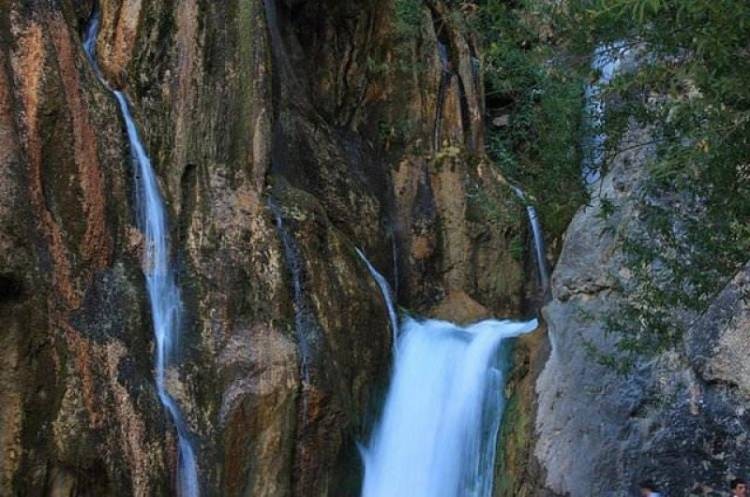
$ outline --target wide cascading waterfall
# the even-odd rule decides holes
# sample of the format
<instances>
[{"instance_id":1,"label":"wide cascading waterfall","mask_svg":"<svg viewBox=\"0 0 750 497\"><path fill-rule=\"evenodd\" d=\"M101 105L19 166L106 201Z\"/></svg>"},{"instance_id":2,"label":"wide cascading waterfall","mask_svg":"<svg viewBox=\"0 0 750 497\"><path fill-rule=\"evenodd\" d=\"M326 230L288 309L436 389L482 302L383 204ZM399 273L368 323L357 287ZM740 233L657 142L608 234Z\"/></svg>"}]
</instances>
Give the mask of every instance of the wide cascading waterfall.
<instances>
[{"instance_id":1,"label":"wide cascading waterfall","mask_svg":"<svg viewBox=\"0 0 750 497\"><path fill-rule=\"evenodd\" d=\"M535 329L538 322L485 321L463 328L444 321L407 319L403 326L392 381L382 416L367 447L362 448L365 470L362 497L490 497L492 490L496 442L505 402L503 388L509 361L508 347L509 339Z\"/></svg>"},{"instance_id":2,"label":"wide cascading waterfall","mask_svg":"<svg viewBox=\"0 0 750 497\"><path fill-rule=\"evenodd\" d=\"M159 398L174 423L178 437L178 491L180 497L199 497L199 491L197 462L183 415L178 405L168 391L166 383L166 372L173 364L173 355L179 336L182 311L181 295L170 260L168 232L165 207L151 162L140 137L125 93L110 87L104 79L96 61L95 49L100 19L98 11L94 11L85 33L83 46L86 54L101 83L111 91L117 102L126 130L134 165L137 169L136 177L137 207L139 225L144 234L144 270L151 309L156 343L155 362L155 381Z\"/></svg>"},{"instance_id":3,"label":"wide cascading waterfall","mask_svg":"<svg viewBox=\"0 0 750 497\"><path fill-rule=\"evenodd\" d=\"M375 269L361 250L357 248L356 251L359 256L365 264L376 283L380 289L385 303L393 336L394 351L396 350L399 332L399 327L398 314L394 302L393 293L390 286L384 276Z\"/></svg>"}]
</instances>

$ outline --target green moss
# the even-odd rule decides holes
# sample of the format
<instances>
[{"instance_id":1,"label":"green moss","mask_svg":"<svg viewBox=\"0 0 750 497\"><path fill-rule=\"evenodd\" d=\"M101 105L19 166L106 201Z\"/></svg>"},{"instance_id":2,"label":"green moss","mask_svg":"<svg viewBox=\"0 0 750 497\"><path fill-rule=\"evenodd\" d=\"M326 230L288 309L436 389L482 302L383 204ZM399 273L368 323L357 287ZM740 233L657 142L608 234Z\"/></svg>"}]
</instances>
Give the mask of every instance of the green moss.
<instances>
[{"instance_id":1,"label":"green moss","mask_svg":"<svg viewBox=\"0 0 750 497\"><path fill-rule=\"evenodd\" d=\"M520 262L522 261L525 253L525 245L522 240L520 236L516 235L511 240L510 249L511 255L514 259Z\"/></svg>"},{"instance_id":2,"label":"green moss","mask_svg":"<svg viewBox=\"0 0 750 497\"><path fill-rule=\"evenodd\" d=\"M499 478L495 485L495 492L499 495L511 495L517 485L516 474L512 471L510 466L509 455L517 453L520 445L518 439L521 433L525 432L525 427L528 423L528 417L520 407L518 396L514 395L508 402L504 416L503 425L501 432L501 439L503 442L503 448L498 455Z\"/></svg>"},{"instance_id":3,"label":"green moss","mask_svg":"<svg viewBox=\"0 0 750 497\"><path fill-rule=\"evenodd\" d=\"M237 161L238 166L242 166L248 155L248 148L251 144L249 138L253 134L255 98L254 93L257 68L263 61L258 60L258 51L255 46L257 33L256 26L262 26L264 22L258 4L254 2L239 2L236 7L236 55L236 59L238 63L237 99L231 115L235 122L232 128L232 136L230 157Z\"/></svg>"},{"instance_id":4,"label":"green moss","mask_svg":"<svg viewBox=\"0 0 750 497\"><path fill-rule=\"evenodd\" d=\"M529 408L532 404L532 400L527 389L531 384L520 383L515 385L514 391L507 403L503 418L495 470L496 479L493 495L500 497L522 495L522 486L531 482L526 481L525 468L530 455L530 445L534 438L533 427L533 422Z\"/></svg>"},{"instance_id":5,"label":"green moss","mask_svg":"<svg viewBox=\"0 0 750 497\"><path fill-rule=\"evenodd\" d=\"M491 188L473 178L467 178L465 182L465 188L467 203L467 220L501 226L515 226L517 222L519 211L516 197L508 187L501 185Z\"/></svg>"}]
</instances>

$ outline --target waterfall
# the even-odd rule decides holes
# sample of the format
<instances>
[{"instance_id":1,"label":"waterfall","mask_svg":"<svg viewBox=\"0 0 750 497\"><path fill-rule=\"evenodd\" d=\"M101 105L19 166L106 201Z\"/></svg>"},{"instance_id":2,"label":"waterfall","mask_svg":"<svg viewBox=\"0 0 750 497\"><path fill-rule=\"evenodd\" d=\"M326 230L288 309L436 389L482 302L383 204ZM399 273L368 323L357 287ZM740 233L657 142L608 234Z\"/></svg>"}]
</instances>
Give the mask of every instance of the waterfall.
<instances>
[{"instance_id":1,"label":"waterfall","mask_svg":"<svg viewBox=\"0 0 750 497\"><path fill-rule=\"evenodd\" d=\"M518 322L487 320L463 329L447 322L433 320L421 321L407 319L402 329L392 381L382 417L367 447L362 448L365 471L362 497L491 497L495 454L498 433L505 402L503 388L509 361L509 339L532 330L537 326L536 321Z\"/></svg>"},{"instance_id":2,"label":"waterfall","mask_svg":"<svg viewBox=\"0 0 750 497\"><path fill-rule=\"evenodd\" d=\"M441 65L441 73L438 91L436 107L436 114L433 132L433 148L436 155L441 147L440 136L442 132L442 123L446 94L453 75L451 71L448 50L446 44L438 40L437 45L439 58Z\"/></svg>"},{"instance_id":3,"label":"waterfall","mask_svg":"<svg viewBox=\"0 0 750 497\"><path fill-rule=\"evenodd\" d=\"M291 234L284 224L281 210L274 200L270 198L269 206L274 216L277 230L282 242L286 264L291 274L293 293L292 297L295 314L295 331L300 353L300 365L301 375L305 383L310 383L309 369L310 345L307 334L313 334L316 326L315 319L305 300L304 293L304 269L302 257L296 242Z\"/></svg>"},{"instance_id":4,"label":"waterfall","mask_svg":"<svg viewBox=\"0 0 750 497\"><path fill-rule=\"evenodd\" d=\"M275 0L263 0L264 8L273 57L274 69L279 75L290 87L290 92L302 92L302 84L298 79L288 52L285 46L279 21L279 6ZM295 100L296 104L306 105L304 99L299 101Z\"/></svg>"},{"instance_id":5,"label":"waterfall","mask_svg":"<svg viewBox=\"0 0 750 497\"><path fill-rule=\"evenodd\" d=\"M549 286L549 271L547 267L544 238L541 226L536 209L532 204L526 204L527 214L532 231L532 235L537 263L541 288L544 293Z\"/></svg>"},{"instance_id":6,"label":"waterfall","mask_svg":"<svg viewBox=\"0 0 750 497\"><path fill-rule=\"evenodd\" d=\"M525 205L531 229L534 247L534 252L542 291L545 293L549 286L549 271L547 267L546 254L543 231L535 208L527 199L525 192L515 185L510 184L510 188Z\"/></svg>"},{"instance_id":7,"label":"waterfall","mask_svg":"<svg viewBox=\"0 0 750 497\"><path fill-rule=\"evenodd\" d=\"M373 278L379 287L386 306L391 329L392 330L394 351L397 351L397 344L399 329L398 315L394 303L393 294L390 286L384 276L377 271L360 249L356 248L356 252L365 264Z\"/></svg>"},{"instance_id":8,"label":"waterfall","mask_svg":"<svg viewBox=\"0 0 750 497\"><path fill-rule=\"evenodd\" d=\"M591 68L599 74L597 80L590 84L586 85L584 93L584 116L585 128L590 131L584 138L584 150L581 173L586 185L592 185L600 179L600 171L604 157L604 144L607 136L600 130L604 123L605 105L602 95L603 88L611 82L620 66L623 57L627 52L622 42L609 45L600 45L595 51L592 59Z\"/></svg>"},{"instance_id":9,"label":"waterfall","mask_svg":"<svg viewBox=\"0 0 750 497\"><path fill-rule=\"evenodd\" d=\"M173 355L179 336L182 313L181 295L175 279L174 271L170 262L168 232L165 206L152 165L138 132L127 98L124 93L109 86L98 67L95 50L100 19L98 9L93 13L85 32L83 48L99 80L114 95L126 128L133 164L137 168L136 179L138 222L144 236L145 253L143 262L156 342L155 365L155 380L159 399L174 423L178 437L178 492L180 497L199 497L199 491L197 463L194 450L190 442L188 429L179 406L169 392L166 383L166 372L173 365Z\"/></svg>"}]
</instances>

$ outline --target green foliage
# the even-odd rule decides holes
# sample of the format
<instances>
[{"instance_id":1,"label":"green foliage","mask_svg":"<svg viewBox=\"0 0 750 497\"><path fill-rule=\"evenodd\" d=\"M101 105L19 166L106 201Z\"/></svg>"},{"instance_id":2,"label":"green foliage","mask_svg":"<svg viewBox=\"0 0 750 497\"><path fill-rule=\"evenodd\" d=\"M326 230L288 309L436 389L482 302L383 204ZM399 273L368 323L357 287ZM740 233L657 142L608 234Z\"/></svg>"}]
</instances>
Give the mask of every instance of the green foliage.
<instances>
[{"instance_id":1,"label":"green foliage","mask_svg":"<svg viewBox=\"0 0 750 497\"><path fill-rule=\"evenodd\" d=\"M629 361L624 361L612 354L603 353L593 342L582 338L582 344L587 354L595 360L598 364L614 370L621 374L627 373L632 365Z\"/></svg>"},{"instance_id":2,"label":"green foliage","mask_svg":"<svg viewBox=\"0 0 750 497\"><path fill-rule=\"evenodd\" d=\"M424 61L418 59L416 49L419 45L421 36L426 27L426 22L429 18L427 7L423 0L394 0L393 7L394 11L393 22L394 33L393 44L395 58L391 60L383 60L378 64L379 68L390 68L394 70L402 77L426 70L427 66Z\"/></svg>"},{"instance_id":3,"label":"green foliage","mask_svg":"<svg viewBox=\"0 0 750 497\"><path fill-rule=\"evenodd\" d=\"M404 145L410 136L413 134L416 124L413 120L406 118L402 118L391 122L387 122L382 120L378 122L378 130L379 138L383 144L386 150L390 149L394 144L399 145Z\"/></svg>"},{"instance_id":4,"label":"green foliage","mask_svg":"<svg viewBox=\"0 0 750 497\"><path fill-rule=\"evenodd\" d=\"M516 235L511 240L509 249L510 253L514 260L518 261L522 261L525 253L525 245L522 240L520 236Z\"/></svg>"},{"instance_id":5,"label":"green foliage","mask_svg":"<svg viewBox=\"0 0 750 497\"><path fill-rule=\"evenodd\" d=\"M603 221L607 221L616 211L616 207L612 201L612 200L606 197L600 197L600 207L598 215Z\"/></svg>"},{"instance_id":6,"label":"green foliage","mask_svg":"<svg viewBox=\"0 0 750 497\"><path fill-rule=\"evenodd\" d=\"M536 201L538 211L547 236L553 238L561 235L575 211L586 199L580 172L580 155L577 148L581 116L583 80L574 67L567 63L562 50L550 38L549 27L543 11L532 2L510 2L502 0L484 0L479 2L475 25L484 41L483 64L488 98L488 112L508 116L509 126L488 129L488 152L507 178L521 185Z\"/></svg>"},{"instance_id":7,"label":"green foliage","mask_svg":"<svg viewBox=\"0 0 750 497\"><path fill-rule=\"evenodd\" d=\"M423 10L423 4L422 0L395 0L394 4L395 14L395 30L398 37L402 40L411 40L419 35L424 21Z\"/></svg>"},{"instance_id":8,"label":"green foliage","mask_svg":"<svg viewBox=\"0 0 750 497\"><path fill-rule=\"evenodd\" d=\"M513 194L504 186L499 186L500 191L491 192L487 190L486 186L480 184L474 180L468 179L465 182L465 187L467 203L469 207L470 220L485 222L494 225L510 226L514 224L515 218L515 206ZM519 236L515 236L512 240L511 245L512 256L520 258L518 254L522 255L524 251L524 247ZM475 217L470 215L474 210L479 214ZM507 202L499 201L498 203L497 198L509 200Z\"/></svg>"},{"instance_id":9,"label":"green foliage","mask_svg":"<svg viewBox=\"0 0 750 497\"><path fill-rule=\"evenodd\" d=\"M750 2L735 0L578 0L564 8L553 7L557 28L568 41L571 51L590 54L596 44L624 42L630 46L639 63L617 78L605 96L618 104L609 108L604 131L608 137L608 160L621 153L622 142L618 139L633 119L651 132L647 145L656 146L656 156L649 168L649 179L640 194L640 216L645 222L644 231L630 234L623 247L631 277L627 287L628 302L622 311L607 318L606 328L617 335L623 363L632 363L639 357L664 351L678 344L687 325L679 317L702 312L728 280L749 260L750 238L750 85Z\"/></svg>"}]
</instances>

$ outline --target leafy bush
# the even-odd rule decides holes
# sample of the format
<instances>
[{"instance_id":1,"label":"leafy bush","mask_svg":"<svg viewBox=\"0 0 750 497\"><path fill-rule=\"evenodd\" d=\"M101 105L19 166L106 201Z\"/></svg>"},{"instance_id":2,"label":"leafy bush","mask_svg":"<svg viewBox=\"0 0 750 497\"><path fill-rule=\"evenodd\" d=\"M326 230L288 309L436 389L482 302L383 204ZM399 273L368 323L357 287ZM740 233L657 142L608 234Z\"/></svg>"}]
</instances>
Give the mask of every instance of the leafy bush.
<instances>
[{"instance_id":1,"label":"leafy bush","mask_svg":"<svg viewBox=\"0 0 750 497\"><path fill-rule=\"evenodd\" d=\"M395 14L395 30L398 36L403 39L409 40L419 35L423 22L423 4L422 0L395 0L394 4Z\"/></svg>"},{"instance_id":2,"label":"leafy bush","mask_svg":"<svg viewBox=\"0 0 750 497\"><path fill-rule=\"evenodd\" d=\"M608 98L619 101L608 113L604 131L609 136L608 157L618 154L620 142L616 139L633 119L653 130L651 144L657 144L657 156L649 167L649 179L639 199L645 231L632 234L623 243L628 267L633 275L628 301L621 312L607 319L606 328L618 335L622 359L631 364L639 357L664 351L679 343L687 325L678 315L702 313L715 295L750 258L750 96L750 3L737 0L595 0L572 2L564 9L554 8L559 30L577 53L591 53L595 45L625 40L640 56L636 67L619 76L610 89Z\"/></svg>"},{"instance_id":3,"label":"leafy bush","mask_svg":"<svg viewBox=\"0 0 750 497\"><path fill-rule=\"evenodd\" d=\"M508 179L518 184L534 199L547 237L554 238L561 235L578 207L587 199L581 178L579 146L583 82L580 72L552 36L541 2L511 2L500 0L484 0L479 2L475 25L483 41L483 66L486 84L488 113L501 116L508 120L508 126L488 128L487 138L489 154Z\"/></svg>"}]
</instances>

